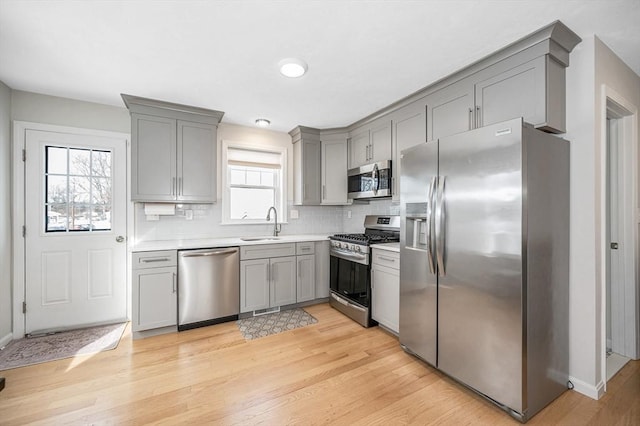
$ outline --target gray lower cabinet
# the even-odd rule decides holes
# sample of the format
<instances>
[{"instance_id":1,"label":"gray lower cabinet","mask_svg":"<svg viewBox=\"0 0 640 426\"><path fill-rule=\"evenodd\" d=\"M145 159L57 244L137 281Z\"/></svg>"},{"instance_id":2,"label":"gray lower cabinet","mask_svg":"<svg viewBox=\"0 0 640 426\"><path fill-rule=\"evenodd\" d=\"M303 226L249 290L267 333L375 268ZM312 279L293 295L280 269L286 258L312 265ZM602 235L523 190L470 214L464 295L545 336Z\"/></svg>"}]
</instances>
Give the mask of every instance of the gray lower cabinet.
<instances>
[{"instance_id":1,"label":"gray lower cabinet","mask_svg":"<svg viewBox=\"0 0 640 426\"><path fill-rule=\"evenodd\" d=\"M297 302L303 302L315 299L316 285L316 277L315 246L315 242L302 242L296 244L296 264L297 278L296 282L297 292Z\"/></svg>"},{"instance_id":2,"label":"gray lower cabinet","mask_svg":"<svg viewBox=\"0 0 640 426\"><path fill-rule=\"evenodd\" d=\"M292 243L280 244L245 246L240 248L240 312L243 313L296 303L297 284L296 275L296 244Z\"/></svg>"},{"instance_id":3,"label":"gray lower cabinet","mask_svg":"<svg viewBox=\"0 0 640 426\"><path fill-rule=\"evenodd\" d=\"M209 203L216 202L217 148L217 125L222 117L222 112L175 104L127 95L122 96L131 113L132 138L131 179L132 184L131 197L132 201L165 202L194 202Z\"/></svg>"},{"instance_id":4,"label":"gray lower cabinet","mask_svg":"<svg viewBox=\"0 0 640 426\"><path fill-rule=\"evenodd\" d=\"M374 248L372 250L372 308L371 313L373 319L395 333L399 333L399 253L391 252Z\"/></svg>"},{"instance_id":5,"label":"gray lower cabinet","mask_svg":"<svg viewBox=\"0 0 640 426\"><path fill-rule=\"evenodd\" d=\"M173 250L163 251L132 253L132 267L133 271L132 278L133 293L132 298L132 332L177 325L177 252Z\"/></svg>"}]
</instances>

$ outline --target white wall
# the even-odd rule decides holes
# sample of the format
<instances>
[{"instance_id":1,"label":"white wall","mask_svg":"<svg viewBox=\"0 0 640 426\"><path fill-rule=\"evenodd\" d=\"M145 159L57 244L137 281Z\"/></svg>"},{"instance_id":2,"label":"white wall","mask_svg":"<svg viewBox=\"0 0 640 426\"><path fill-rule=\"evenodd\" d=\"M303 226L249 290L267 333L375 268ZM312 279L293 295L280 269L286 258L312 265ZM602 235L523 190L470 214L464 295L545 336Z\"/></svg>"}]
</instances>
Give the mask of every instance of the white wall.
<instances>
[{"instance_id":1,"label":"white wall","mask_svg":"<svg viewBox=\"0 0 640 426\"><path fill-rule=\"evenodd\" d=\"M12 291L11 266L12 262L11 225L11 174L12 170L10 161L11 155L11 136L10 128L11 106L11 89L0 81L0 348L11 339L12 325Z\"/></svg>"},{"instance_id":2,"label":"white wall","mask_svg":"<svg viewBox=\"0 0 640 426\"><path fill-rule=\"evenodd\" d=\"M126 133L130 133L130 120L128 111L124 106L120 107L111 106L27 92L14 90L12 94L12 120L25 121L74 127L94 129Z\"/></svg>"},{"instance_id":3,"label":"white wall","mask_svg":"<svg viewBox=\"0 0 640 426\"><path fill-rule=\"evenodd\" d=\"M571 199L570 296L570 375L578 391L594 398L601 397L605 379L601 375L604 350L602 346L602 294L603 284L600 279L599 253L602 246L600 220L600 203L603 196L600 191L600 165L602 144L607 144L601 138L601 127L606 117L602 117L600 110L600 85L605 83L632 101L639 102L640 80L616 55L594 36L584 38L571 54L571 63L567 71L567 131L565 138L571 141Z\"/></svg>"}]
</instances>

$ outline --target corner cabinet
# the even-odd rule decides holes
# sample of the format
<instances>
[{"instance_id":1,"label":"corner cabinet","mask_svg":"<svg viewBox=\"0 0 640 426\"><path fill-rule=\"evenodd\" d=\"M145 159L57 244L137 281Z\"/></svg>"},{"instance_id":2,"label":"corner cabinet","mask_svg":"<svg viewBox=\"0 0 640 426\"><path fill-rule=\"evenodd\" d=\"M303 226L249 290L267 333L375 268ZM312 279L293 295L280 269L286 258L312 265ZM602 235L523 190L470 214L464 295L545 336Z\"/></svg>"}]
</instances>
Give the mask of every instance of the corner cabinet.
<instances>
[{"instance_id":1,"label":"corner cabinet","mask_svg":"<svg viewBox=\"0 0 640 426\"><path fill-rule=\"evenodd\" d=\"M321 144L319 130L300 126L289 132L291 136L293 145L294 187L294 205L319 205L321 202L321 181L322 177L321 168Z\"/></svg>"},{"instance_id":2,"label":"corner cabinet","mask_svg":"<svg viewBox=\"0 0 640 426\"><path fill-rule=\"evenodd\" d=\"M346 134L340 135L323 136L321 142L321 170L322 178L321 205L342 205L349 204L347 189L347 141Z\"/></svg>"},{"instance_id":3,"label":"corner cabinet","mask_svg":"<svg viewBox=\"0 0 640 426\"><path fill-rule=\"evenodd\" d=\"M131 160L132 184L131 201L162 202L187 202L212 203L216 201L217 147L217 126L223 115L222 112L153 100L127 95L122 96L131 113L132 137Z\"/></svg>"}]
</instances>

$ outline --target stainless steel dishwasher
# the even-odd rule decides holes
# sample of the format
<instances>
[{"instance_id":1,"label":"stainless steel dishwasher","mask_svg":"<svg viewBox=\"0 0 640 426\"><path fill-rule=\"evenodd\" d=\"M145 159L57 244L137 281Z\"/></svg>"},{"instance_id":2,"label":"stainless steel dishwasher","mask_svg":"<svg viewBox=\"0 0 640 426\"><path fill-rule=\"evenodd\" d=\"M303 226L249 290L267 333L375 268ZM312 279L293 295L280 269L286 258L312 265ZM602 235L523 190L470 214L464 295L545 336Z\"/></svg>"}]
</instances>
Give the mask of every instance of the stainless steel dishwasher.
<instances>
[{"instance_id":1,"label":"stainless steel dishwasher","mask_svg":"<svg viewBox=\"0 0 640 426\"><path fill-rule=\"evenodd\" d=\"M178 327L179 331L238 319L240 291L239 275L239 249L235 247L225 248L202 249L196 250L179 250L178 255Z\"/></svg>"}]
</instances>

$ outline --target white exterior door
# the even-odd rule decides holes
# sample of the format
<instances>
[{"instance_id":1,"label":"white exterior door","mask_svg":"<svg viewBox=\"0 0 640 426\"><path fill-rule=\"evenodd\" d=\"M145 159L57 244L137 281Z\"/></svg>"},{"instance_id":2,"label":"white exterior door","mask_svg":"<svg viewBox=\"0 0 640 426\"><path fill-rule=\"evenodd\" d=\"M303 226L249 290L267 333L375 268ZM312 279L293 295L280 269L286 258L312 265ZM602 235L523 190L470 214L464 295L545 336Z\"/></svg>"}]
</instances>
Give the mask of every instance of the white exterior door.
<instances>
[{"instance_id":1,"label":"white exterior door","mask_svg":"<svg viewBox=\"0 0 640 426\"><path fill-rule=\"evenodd\" d=\"M26 130L25 148L26 152L25 173L25 299L26 303L25 334L119 321L127 319L126 237L126 139L120 138L31 130Z\"/></svg>"}]
</instances>

